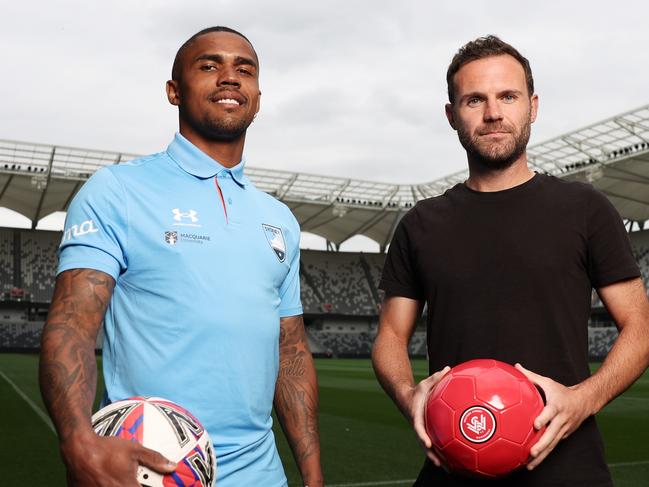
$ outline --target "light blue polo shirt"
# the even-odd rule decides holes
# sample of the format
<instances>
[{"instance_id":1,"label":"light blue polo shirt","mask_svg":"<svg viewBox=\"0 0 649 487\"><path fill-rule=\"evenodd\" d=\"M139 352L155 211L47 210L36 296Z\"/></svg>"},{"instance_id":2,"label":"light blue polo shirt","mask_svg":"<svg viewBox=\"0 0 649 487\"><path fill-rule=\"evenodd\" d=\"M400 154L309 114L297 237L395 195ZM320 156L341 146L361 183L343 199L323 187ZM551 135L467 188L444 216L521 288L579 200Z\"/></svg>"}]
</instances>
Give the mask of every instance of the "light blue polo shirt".
<instances>
[{"instance_id":1,"label":"light blue polo shirt","mask_svg":"<svg viewBox=\"0 0 649 487\"><path fill-rule=\"evenodd\" d=\"M139 395L166 397L193 412L209 431L217 458L217 485L221 487L264 486L286 486L286 480L273 438L271 412L278 369L279 318L302 314L299 285L299 226L288 207L258 189L243 175L244 161L231 169L224 168L177 133L167 151L99 170L83 186L70 205L60 250L59 273L69 269L88 268L106 272L117 282L105 318L103 358L103 370L109 402Z\"/></svg>"}]
</instances>

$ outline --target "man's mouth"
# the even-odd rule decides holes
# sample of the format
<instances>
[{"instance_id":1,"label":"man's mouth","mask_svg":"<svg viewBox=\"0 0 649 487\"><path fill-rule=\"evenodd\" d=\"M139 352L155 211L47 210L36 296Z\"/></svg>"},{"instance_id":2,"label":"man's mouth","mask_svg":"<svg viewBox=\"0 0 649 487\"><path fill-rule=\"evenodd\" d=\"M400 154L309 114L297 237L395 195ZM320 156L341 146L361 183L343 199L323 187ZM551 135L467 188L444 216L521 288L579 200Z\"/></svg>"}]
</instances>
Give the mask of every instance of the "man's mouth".
<instances>
[{"instance_id":1,"label":"man's mouth","mask_svg":"<svg viewBox=\"0 0 649 487\"><path fill-rule=\"evenodd\" d=\"M227 107L237 107L246 104L246 98L242 95L236 92L230 91L225 92L217 93L210 96L210 101L219 104L223 105Z\"/></svg>"}]
</instances>

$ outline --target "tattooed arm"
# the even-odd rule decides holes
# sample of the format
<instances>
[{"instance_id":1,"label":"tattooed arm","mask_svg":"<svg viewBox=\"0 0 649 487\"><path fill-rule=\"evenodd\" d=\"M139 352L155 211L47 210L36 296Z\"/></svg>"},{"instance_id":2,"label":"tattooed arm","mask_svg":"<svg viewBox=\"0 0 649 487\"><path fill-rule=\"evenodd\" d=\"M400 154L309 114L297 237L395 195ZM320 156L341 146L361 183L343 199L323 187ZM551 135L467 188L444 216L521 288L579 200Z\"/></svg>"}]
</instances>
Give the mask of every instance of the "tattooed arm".
<instances>
[{"instance_id":1,"label":"tattooed arm","mask_svg":"<svg viewBox=\"0 0 649 487\"><path fill-rule=\"evenodd\" d=\"M307 342L302 315L283 318L280 320L279 371L275 392L274 405L277 416L290 445L304 483L310 487L322 487L324 483L320 462L320 451L317 412L318 400L317 379L313 360Z\"/></svg>"},{"instance_id":2,"label":"tattooed arm","mask_svg":"<svg viewBox=\"0 0 649 487\"><path fill-rule=\"evenodd\" d=\"M96 340L115 284L113 278L103 272L87 269L75 269L62 272L57 279L52 302L42 336L39 377L42 396L58 432L61 453L68 471L68 485L94 487L127 486L138 487L136 473L138 464L142 464L161 472L172 471L175 467L160 455L137 444L114 438L98 437L92 429L90 419L96 389L97 367L94 353Z\"/></svg>"}]
</instances>

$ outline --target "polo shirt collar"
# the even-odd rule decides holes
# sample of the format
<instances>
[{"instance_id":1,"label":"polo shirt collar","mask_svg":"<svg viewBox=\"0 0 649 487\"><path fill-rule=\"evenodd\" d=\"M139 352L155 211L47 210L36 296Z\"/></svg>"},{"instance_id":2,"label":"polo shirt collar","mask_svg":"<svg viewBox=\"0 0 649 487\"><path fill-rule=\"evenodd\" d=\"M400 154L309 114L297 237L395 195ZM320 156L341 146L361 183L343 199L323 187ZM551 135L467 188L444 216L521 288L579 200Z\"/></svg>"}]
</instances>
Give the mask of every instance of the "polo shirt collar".
<instances>
[{"instance_id":1,"label":"polo shirt collar","mask_svg":"<svg viewBox=\"0 0 649 487\"><path fill-rule=\"evenodd\" d=\"M250 183L244 173L245 159L243 159L235 166L229 169L223 166L217 161L206 154L179 133L176 133L174 138L167 148L167 153L176 164L186 172L196 177L203 179L211 178L225 172L230 173L234 181L242 187Z\"/></svg>"}]
</instances>

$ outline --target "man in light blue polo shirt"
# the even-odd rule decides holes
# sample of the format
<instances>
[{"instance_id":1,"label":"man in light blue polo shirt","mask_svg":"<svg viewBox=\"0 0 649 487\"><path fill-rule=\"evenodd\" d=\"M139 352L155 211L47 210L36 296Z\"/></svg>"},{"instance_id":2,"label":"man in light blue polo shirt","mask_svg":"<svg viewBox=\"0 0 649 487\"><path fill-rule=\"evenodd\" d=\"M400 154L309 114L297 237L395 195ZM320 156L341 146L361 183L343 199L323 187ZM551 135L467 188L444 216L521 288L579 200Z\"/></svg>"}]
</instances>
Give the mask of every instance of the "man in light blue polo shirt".
<instances>
[{"instance_id":1,"label":"man in light blue polo shirt","mask_svg":"<svg viewBox=\"0 0 649 487\"><path fill-rule=\"evenodd\" d=\"M94 340L104 319L103 369L108 402L138 395L165 397L192 411L208 429L216 450L218 487L251 486L285 487L287 481L274 443L271 414L273 403L307 486L323 486L317 424L317 388L313 363L305 338L299 291L299 225L287 207L251 184L244 174L243 150L246 131L259 109L258 62L254 49L243 34L218 26L197 33L178 52L167 90L170 103L179 107L180 130L165 152L100 170L87 181L70 206L60 250L59 276L42 343L41 386L45 402L56 425L70 485L136 485L135 473L139 464L164 474L175 467L159 455L136 444L94 435L89 424L95 388Z\"/></svg>"}]
</instances>

